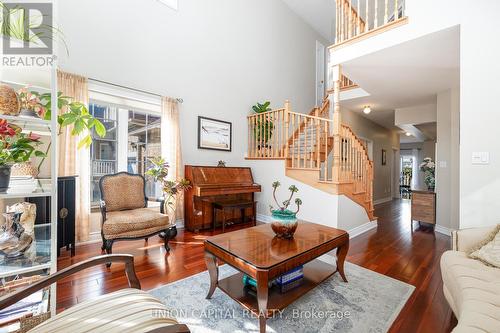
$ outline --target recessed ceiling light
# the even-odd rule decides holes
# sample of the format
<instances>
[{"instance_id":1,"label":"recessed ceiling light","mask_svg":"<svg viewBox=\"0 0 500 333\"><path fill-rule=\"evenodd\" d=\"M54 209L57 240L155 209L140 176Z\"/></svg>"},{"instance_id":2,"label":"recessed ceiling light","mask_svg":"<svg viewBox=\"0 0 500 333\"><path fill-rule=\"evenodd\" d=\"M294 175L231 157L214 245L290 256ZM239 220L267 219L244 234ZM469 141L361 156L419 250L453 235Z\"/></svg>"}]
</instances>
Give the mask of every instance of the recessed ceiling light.
<instances>
[{"instance_id":1,"label":"recessed ceiling light","mask_svg":"<svg viewBox=\"0 0 500 333\"><path fill-rule=\"evenodd\" d=\"M409 137L409 136L413 135L411 133L407 132L404 134Z\"/></svg>"},{"instance_id":2,"label":"recessed ceiling light","mask_svg":"<svg viewBox=\"0 0 500 333\"><path fill-rule=\"evenodd\" d=\"M365 106L363 110L364 113L367 114L371 113L371 109L370 106Z\"/></svg>"}]
</instances>

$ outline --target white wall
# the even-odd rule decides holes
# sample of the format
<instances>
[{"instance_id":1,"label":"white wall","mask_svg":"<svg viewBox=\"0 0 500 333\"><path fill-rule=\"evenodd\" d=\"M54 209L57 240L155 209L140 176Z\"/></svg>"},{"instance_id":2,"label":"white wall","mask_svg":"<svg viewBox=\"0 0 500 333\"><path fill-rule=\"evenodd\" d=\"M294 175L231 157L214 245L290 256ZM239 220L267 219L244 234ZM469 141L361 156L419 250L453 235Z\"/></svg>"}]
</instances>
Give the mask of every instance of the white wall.
<instances>
[{"instance_id":1,"label":"white wall","mask_svg":"<svg viewBox=\"0 0 500 333\"><path fill-rule=\"evenodd\" d=\"M496 206L500 198L500 172L500 141L495 138L500 120L498 109L498 96L500 96L500 86L497 79L500 73L500 44L493 41L492 36L500 35L500 25L497 20L500 9L500 0L485 0L473 2L465 0L406 0L406 14L409 18L408 24L335 51L331 58L336 65L351 59L437 31L459 25L460 29L460 91L459 95L460 123L459 133L454 133L460 140L459 172L458 176L460 188L454 188L459 194L459 203L452 205L459 208L460 228L491 225L500 222L500 212ZM472 152L490 152L490 163L486 165L471 165Z\"/></svg>"},{"instance_id":2,"label":"white wall","mask_svg":"<svg viewBox=\"0 0 500 333\"><path fill-rule=\"evenodd\" d=\"M394 120L395 125L399 125L414 124L412 125L427 123L436 122L436 104L427 104L425 105L421 105L403 108L399 108L395 109Z\"/></svg>"},{"instance_id":3,"label":"white wall","mask_svg":"<svg viewBox=\"0 0 500 333\"><path fill-rule=\"evenodd\" d=\"M247 147L247 131L246 116L251 110L251 106L259 101L270 100L273 106L281 107L286 99L291 99L293 111L306 112L315 104L315 40L327 43L283 3L279 0L182 0L179 4L179 11L174 11L154 0L139 1L127 0L86 0L85 4L76 0L59 1L59 24L69 48L69 57L61 53L60 64L63 70L106 81L169 96L184 98L180 113L183 157L186 164L213 165L220 159L227 161L228 166L242 165ZM233 122L233 152L221 152L197 149L197 119L200 115Z\"/></svg>"},{"instance_id":4,"label":"white wall","mask_svg":"<svg viewBox=\"0 0 500 333\"><path fill-rule=\"evenodd\" d=\"M436 208L436 223L441 226L446 228L457 229L459 226L458 215L459 213L458 208L459 158L458 131L453 131L454 126L458 128L457 122L459 115L458 102L459 98L458 93L458 89L453 89L438 94L437 99L437 123L436 188L437 197Z\"/></svg>"}]
</instances>

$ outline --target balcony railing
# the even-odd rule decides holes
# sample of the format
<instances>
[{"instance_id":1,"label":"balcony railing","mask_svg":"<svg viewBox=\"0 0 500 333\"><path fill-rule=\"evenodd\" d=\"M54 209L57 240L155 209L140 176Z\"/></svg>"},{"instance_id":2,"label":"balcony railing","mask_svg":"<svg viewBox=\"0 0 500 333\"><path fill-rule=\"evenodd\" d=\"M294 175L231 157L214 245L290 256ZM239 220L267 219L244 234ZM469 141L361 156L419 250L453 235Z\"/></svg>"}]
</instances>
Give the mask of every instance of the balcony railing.
<instances>
[{"instance_id":1,"label":"balcony railing","mask_svg":"<svg viewBox=\"0 0 500 333\"><path fill-rule=\"evenodd\" d=\"M116 172L116 161L110 160L96 160L92 161L92 175L98 177L103 176L108 174L112 174Z\"/></svg>"},{"instance_id":2,"label":"balcony railing","mask_svg":"<svg viewBox=\"0 0 500 333\"><path fill-rule=\"evenodd\" d=\"M335 44L332 46L337 46L373 32L380 31L386 27L395 26L399 23L402 23L406 18L404 14L404 0L336 0L336 11Z\"/></svg>"}]
</instances>

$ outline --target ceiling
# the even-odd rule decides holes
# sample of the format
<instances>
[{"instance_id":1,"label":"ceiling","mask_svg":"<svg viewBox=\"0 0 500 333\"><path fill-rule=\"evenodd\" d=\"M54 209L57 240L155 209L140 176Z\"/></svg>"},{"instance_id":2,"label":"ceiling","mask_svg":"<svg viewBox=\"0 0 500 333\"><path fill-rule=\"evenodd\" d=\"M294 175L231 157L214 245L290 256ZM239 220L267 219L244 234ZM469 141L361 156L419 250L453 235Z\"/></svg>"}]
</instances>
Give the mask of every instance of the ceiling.
<instances>
[{"instance_id":1,"label":"ceiling","mask_svg":"<svg viewBox=\"0 0 500 333\"><path fill-rule=\"evenodd\" d=\"M460 72L459 67L459 27L453 27L370 54L357 58L342 65L343 73L365 90L370 95L347 100L342 100L341 105L361 114L371 120L387 128L394 129L394 109L425 104L435 103L437 94L459 85ZM369 115L362 114L362 110L365 105L371 105L372 111Z\"/></svg>"}]
</instances>

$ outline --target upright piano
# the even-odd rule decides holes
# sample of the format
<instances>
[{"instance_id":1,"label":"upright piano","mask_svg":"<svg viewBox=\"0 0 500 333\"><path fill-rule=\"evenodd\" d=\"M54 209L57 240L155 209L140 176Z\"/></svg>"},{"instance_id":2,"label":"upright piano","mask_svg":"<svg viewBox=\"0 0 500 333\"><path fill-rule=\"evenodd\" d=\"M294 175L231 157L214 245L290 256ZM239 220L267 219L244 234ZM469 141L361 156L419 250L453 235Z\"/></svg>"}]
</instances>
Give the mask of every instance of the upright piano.
<instances>
[{"instance_id":1,"label":"upright piano","mask_svg":"<svg viewBox=\"0 0 500 333\"><path fill-rule=\"evenodd\" d=\"M191 231L198 231L204 229L212 228L213 211L212 202L232 199L250 200L254 200L254 192L261 192L261 185L254 183L251 168L245 167L229 167L199 166L185 165L185 178L191 182L192 187L185 192L184 201L184 214L185 228ZM241 219L242 217L240 212L236 209L229 218ZM245 216L252 217L254 213L249 209L244 211ZM217 215L216 217L219 222L221 217Z\"/></svg>"}]
</instances>

